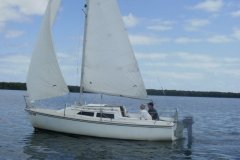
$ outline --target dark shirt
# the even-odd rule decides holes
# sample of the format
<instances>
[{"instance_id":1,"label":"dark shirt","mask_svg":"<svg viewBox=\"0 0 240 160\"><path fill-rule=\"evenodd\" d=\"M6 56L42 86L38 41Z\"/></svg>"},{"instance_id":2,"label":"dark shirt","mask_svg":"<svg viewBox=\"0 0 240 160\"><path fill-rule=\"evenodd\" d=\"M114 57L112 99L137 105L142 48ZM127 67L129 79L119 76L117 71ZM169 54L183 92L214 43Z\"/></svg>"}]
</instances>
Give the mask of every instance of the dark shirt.
<instances>
[{"instance_id":1,"label":"dark shirt","mask_svg":"<svg viewBox=\"0 0 240 160\"><path fill-rule=\"evenodd\" d=\"M149 108L148 113L152 116L152 120L159 120L159 116L157 112L154 108L150 109Z\"/></svg>"}]
</instances>

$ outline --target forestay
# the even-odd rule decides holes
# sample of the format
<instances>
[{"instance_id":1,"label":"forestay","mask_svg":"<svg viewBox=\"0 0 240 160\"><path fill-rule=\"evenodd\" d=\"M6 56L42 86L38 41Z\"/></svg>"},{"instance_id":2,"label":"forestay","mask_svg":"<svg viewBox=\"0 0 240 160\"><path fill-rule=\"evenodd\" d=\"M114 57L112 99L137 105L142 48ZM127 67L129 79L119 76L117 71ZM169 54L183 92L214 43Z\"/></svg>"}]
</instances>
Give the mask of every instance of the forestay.
<instances>
[{"instance_id":1,"label":"forestay","mask_svg":"<svg viewBox=\"0 0 240 160\"><path fill-rule=\"evenodd\" d=\"M37 42L32 55L30 67L28 72L27 83L27 90L30 97L31 101L59 96L67 94L69 92L66 84L61 73L58 63L54 49L51 30L58 10L60 5L61 0L50 0L46 11L43 20Z\"/></svg>"},{"instance_id":2,"label":"forestay","mask_svg":"<svg viewBox=\"0 0 240 160\"><path fill-rule=\"evenodd\" d=\"M119 10L118 5L116 0L89 0L87 7L87 16L85 34L85 42L83 60L83 73L82 84L84 88L84 91L99 93L103 93L113 95L117 95L135 98L146 98L147 95L141 75L139 71L137 62L128 38L127 32L124 26L122 18Z\"/></svg>"}]
</instances>

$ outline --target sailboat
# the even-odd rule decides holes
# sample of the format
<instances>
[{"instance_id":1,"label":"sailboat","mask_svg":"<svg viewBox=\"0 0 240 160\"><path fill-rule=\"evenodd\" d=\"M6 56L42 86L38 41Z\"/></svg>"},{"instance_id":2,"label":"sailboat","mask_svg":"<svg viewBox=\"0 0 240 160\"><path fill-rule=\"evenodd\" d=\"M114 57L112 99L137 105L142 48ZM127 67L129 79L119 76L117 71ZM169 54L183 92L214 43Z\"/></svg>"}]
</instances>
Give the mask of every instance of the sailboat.
<instances>
[{"instance_id":1,"label":"sailboat","mask_svg":"<svg viewBox=\"0 0 240 160\"><path fill-rule=\"evenodd\" d=\"M36 45L33 52L27 78L27 88L28 98L26 98L26 107L25 109L29 116L30 121L33 127L37 129L41 129L71 134L107 138L134 140L148 140L153 141L166 140L173 141L183 137L183 131L184 127L182 121L178 120L178 112L175 112L175 117L162 117L158 120L141 120L137 113L128 113L127 107L122 105L96 104L89 104L77 103L61 109L48 109L37 106L35 101L42 100L65 95L70 93L60 70L54 48L52 33L52 27L60 5L60 0L50 0L47 7L42 23ZM125 28L118 6L117 0L87 0L85 7L85 23L83 47L81 75L80 94L87 92L132 98L137 99L146 99L147 95L145 87Z\"/></svg>"}]
</instances>

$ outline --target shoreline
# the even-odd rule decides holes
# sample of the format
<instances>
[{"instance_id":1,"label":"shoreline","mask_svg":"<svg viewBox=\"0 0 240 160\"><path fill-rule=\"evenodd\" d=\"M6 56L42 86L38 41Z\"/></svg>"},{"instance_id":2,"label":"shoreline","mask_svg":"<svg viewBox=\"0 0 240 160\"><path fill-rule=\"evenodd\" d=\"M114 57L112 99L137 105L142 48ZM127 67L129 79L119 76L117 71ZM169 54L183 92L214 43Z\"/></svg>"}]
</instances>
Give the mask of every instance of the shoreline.
<instances>
[{"instance_id":1,"label":"shoreline","mask_svg":"<svg viewBox=\"0 0 240 160\"><path fill-rule=\"evenodd\" d=\"M147 89L147 94L153 96L173 96L192 97L205 97L224 98L240 98L240 93L226 92L208 91L192 91L174 90L169 90ZM0 82L0 89L7 90L26 90L26 83L16 82ZM68 86L70 92L77 93L79 92L79 86Z\"/></svg>"}]
</instances>

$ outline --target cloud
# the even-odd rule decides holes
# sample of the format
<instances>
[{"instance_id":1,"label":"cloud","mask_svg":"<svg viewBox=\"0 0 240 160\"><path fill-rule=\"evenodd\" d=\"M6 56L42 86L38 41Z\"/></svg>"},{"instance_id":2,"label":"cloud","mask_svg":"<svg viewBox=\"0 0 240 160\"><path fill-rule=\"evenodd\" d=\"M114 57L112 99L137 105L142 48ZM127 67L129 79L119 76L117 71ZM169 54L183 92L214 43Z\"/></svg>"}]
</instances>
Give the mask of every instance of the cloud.
<instances>
[{"instance_id":1,"label":"cloud","mask_svg":"<svg viewBox=\"0 0 240 160\"><path fill-rule=\"evenodd\" d=\"M236 40L240 40L240 30L239 28L235 28L232 34L226 35L216 35L205 38L199 38L183 37L178 37L174 39L174 42L179 44L183 44L196 43L205 42L219 44L228 43L232 42Z\"/></svg>"},{"instance_id":2,"label":"cloud","mask_svg":"<svg viewBox=\"0 0 240 160\"><path fill-rule=\"evenodd\" d=\"M158 24L152 25L147 27L147 29L155 31L165 31L172 30L173 26L174 23L175 25L175 22L171 21L160 21L162 22L158 22Z\"/></svg>"},{"instance_id":3,"label":"cloud","mask_svg":"<svg viewBox=\"0 0 240 160\"><path fill-rule=\"evenodd\" d=\"M0 33L4 30L5 26L5 23L0 22Z\"/></svg>"},{"instance_id":4,"label":"cloud","mask_svg":"<svg viewBox=\"0 0 240 160\"><path fill-rule=\"evenodd\" d=\"M10 30L5 33L5 38L16 38L21 36L25 33L23 31L17 30Z\"/></svg>"},{"instance_id":5,"label":"cloud","mask_svg":"<svg viewBox=\"0 0 240 160\"><path fill-rule=\"evenodd\" d=\"M210 22L210 21L206 19L191 19L186 21L185 29L188 31L195 31L202 27L206 26L211 23Z\"/></svg>"},{"instance_id":6,"label":"cloud","mask_svg":"<svg viewBox=\"0 0 240 160\"><path fill-rule=\"evenodd\" d=\"M19 9L20 13L23 13L25 15L42 15L44 13L47 6L48 0L35 1L23 0L12 0L12 4L13 6L17 6Z\"/></svg>"},{"instance_id":7,"label":"cloud","mask_svg":"<svg viewBox=\"0 0 240 160\"><path fill-rule=\"evenodd\" d=\"M213 62L215 61L214 58L206 54L197 54L186 52L163 53L158 53L154 52L152 53L136 53L136 56L138 60L144 60L145 62L142 61L140 62L145 64L144 65L152 67L160 67L164 66L168 68L168 67L172 68L173 67L183 67L191 69L194 68L201 69L203 68L208 69L208 67L214 67L218 66L217 63Z\"/></svg>"},{"instance_id":8,"label":"cloud","mask_svg":"<svg viewBox=\"0 0 240 160\"><path fill-rule=\"evenodd\" d=\"M134 14L130 13L128 14L130 15L124 16L123 15L123 20L125 24L125 26L129 28L134 27L139 23L139 19L136 17L132 15Z\"/></svg>"},{"instance_id":9,"label":"cloud","mask_svg":"<svg viewBox=\"0 0 240 160\"><path fill-rule=\"evenodd\" d=\"M150 53L135 53L138 60L144 60L146 65L154 67L164 66L169 67L176 67L197 68L201 68L215 67L217 66L215 62L213 65L214 59L214 58L208 55L204 54L196 54L187 52L183 52L165 53L161 53L154 52ZM229 59L229 61L233 61L233 59ZM204 67L203 66L203 65L207 65Z\"/></svg>"},{"instance_id":10,"label":"cloud","mask_svg":"<svg viewBox=\"0 0 240 160\"><path fill-rule=\"evenodd\" d=\"M29 67L31 55L17 54L13 54L7 53L9 54L1 54L0 63L0 74L1 76L0 81L5 81L5 77L7 77L6 81L20 81L24 82L26 81L27 73ZM69 54L61 53L57 53L58 61L59 61L59 65L61 69L65 79L71 84L80 84L75 82L79 79L79 71L80 71L78 67L80 66L77 62L76 56L73 54L67 53Z\"/></svg>"},{"instance_id":11,"label":"cloud","mask_svg":"<svg viewBox=\"0 0 240 160\"><path fill-rule=\"evenodd\" d=\"M207 38L207 42L214 43L228 43L232 41L232 38L229 37L224 35L217 35L209 38Z\"/></svg>"},{"instance_id":12,"label":"cloud","mask_svg":"<svg viewBox=\"0 0 240 160\"><path fill-rule=\"evenodd\" d=\"M175 39L175 42L181 44L182 44L197 43L202 41L202 39L196 38L183 37L179 37Z\"/></svg>"},{"instance_id":13,"label":"cloud","mask_svg":"<svg viewBox=\"0 0 240 160\"><path fill-rule=\"evenodd\" d=\"M227 89L221 88L223 85L232 84L232 88L230 90L235 90L236 85L240 78L240 73L238 72L240 65L240 58L236 57L226 57L214 56L210 54L206 54L186 52L162 53L158 53L155 52L151 53L143 53L137 54L137 58L140 57L139 66L143 75L144 82L148 82L147 87L150 88L157 88L163 86L168 88L179 89L180 86L185 89L190 88L188 89L195 90L203 89L201 83L205 83L207 85L206 90L225 90ZM224 82L221 86L216 86L216 80ZM150 59L151 55L155 59ZM145 62L141 60L145 58Z\"/></svg>"},{"instance_id":14,"label":"cloud","mask_svg":"<svg viewBox=\"0 0 240 160\"><path fill-rule=\"evenodd\" d=\"M231 16L234 17L240 17L240 10L232 12L231 11Z\"/></svg>"},{"instance_id":15,"label":"cloud","mask_svg":"<svg viewBox=\"0 0 240 160\"><path fill-rule=\"evenodd\" d=\"M165 59L168 55L165 53L148 53L150 54L142 53L135 53L137 59L140 60L149 60L160 61Z\"/></svg>"},{"instance_id":16,"label":"cloud","mask_svg":"<svg viewBox=\"0 0 240 160\"><path fill-rule=\"evenodd\" d=\"M240 78L240 74L239 69L234 69L230 70L228 69L224 69L220 71L221 73L226 75L229 76L234 76L236 78Z\"/></svg>"},{"instance_id":17,"label":"cloud","mask_svg":"<svg viewBox=\"0 0 240 160\"><path fill-rule=\"evenodd\" d=\"M149 36L139 35L130 35L129 37L132 44L133 45L152 45L165 43L170 41L170 39L168 38L161 38Z\"/></svg>"},{"instance_id":18,"label":"cloud","mask_svg":"<svg viewBox=\"0 0 240 160\"><path fill-rule=\"evenodd\" d=\"M5 81L5 77L7 77L6 81L22 81L22 82L26 80L26 73L27 75L28 66L30 61L30 57L20 54L13 55L9 54L4 54L6 55L1 55L0 64L0 69L1 81Z\"/></svg>"},{"instance_id":19,"label":"cloud","mask_svg":"<svg viewBox=\"0 0 240 160\"><path fill-rule=\"evenodd\" d=\"M173 53L175 54L173 55L178 57L179 60L179 58L185 61L196 62L202 62L200 63L205 62L210 62L212 61L212 57L209 56L205 54L195 54L187 52L175 52L177 53Z\"/></svg>"},{"instance_id":20,"label":"cloud","mask_svg":"<svg viewBox=\"0 0 240 160\"><path fill-rule=\"evenodd\" d=\"M3 24L0 24L0 26L3 25L7 24L6 23L11 21L16 22L22 22L28 20L29 16L36 15L42 15L44 12L46 8L48 0L33 1L25 0L1 0L0 7L0 22Z\"/></svg>"},{"instance_id":21,"label":"cloud","mask_svg":"<svg viewBox=\"0 0 240 160\"><path fill-rule=\"evenodd\" d=\"M144 74L147 76L155 77L161 77L165 79L169 79L186 80L193 80L202 79L204 78L204 74L200 73L192 72L185 72L169 71L150 71Z\"/></svg>"},{"instance_id":22,"label":"cloud","mask_svg":"<svg viewBox=\"0 0 240 160\"><path fill-rule=\"evenodd\" d=\"M136 53L136 57L140 60L144 59L144 61L140 61L140 64L144 66L150 70L146 72L148 72L152 70L158 70L158 69L155 68L162 68L160 69L159 70L165 70L165 69L169 70L169 69L177 71L178 70L182 71L182 69L187 72L188 71L198 71L206 73L213 72L218 72L218 73L223 69L229 70L233 70L239 68L240 66L240 58L234 57L221 57L211 56L208 54L193 53L187 52L175 52L173 53Z\"/></svg>"},{"instance_id":23,"label":"cloud","mask_svg":"<svg viewBox=\"0 0 240 160\"><path fill-rule=\"evenodd\" d=\"M240 28L236 28L235 30L234 28L234 31L232 35L235 39L240 40Z\"/></svg>"},{"instance_id":24,"label":"cloud","mask_svg":"<svg viewBox=\"0 0 240 160\"><path fill-rule=\"evenodd\" d=\"M20 13L17 9L13 8L16 6L12 5L14 6L8 5L4 0L2 3L1 1L0 8L0 22L1 22L3 26L4 24L5 26L6 22L13 21L24 21L25 19L22 14L23 13ZM7 4L4 4L5 3Z\"/></svg>"},{"instance_id":25,"label":"cloud","mask_svg":"<svg viewBox=\"0 0 240 160\"><path fill-rule=\"evenodd\" d=\"M186 68L196 69L201 70L199 69L204 70L214 69L220 66L219 63L211 62L198 63L201 62L199 61L200 62L195 63L197 62L180 63L177 63L174 65L175 67Z\"/></svg>"},{"instance_id":26,"label":"cloud","mask_svg":"<svg viewBox=\"0 0 240 160\"><path fill-rule=\"evenodd\" d=\"M193 9L202 10L208 12L217 12L221 10L224 5L223 1L221 0L206 0L203 2L199 3L192 7Z\"/></svg>"},{"instance_id":27,"label":"cloud","mask_svg":"<svg viewBox=\"0 0 240 160\"><path fill-rule=\"evenodd\" d=\"M0 61L2 64L5 63L14 64L21 65L25 65L29 63L30 62L30 58L27 56L19 54L15 54L17 55L2 55Z\"/></svg>"}]
</instances>

